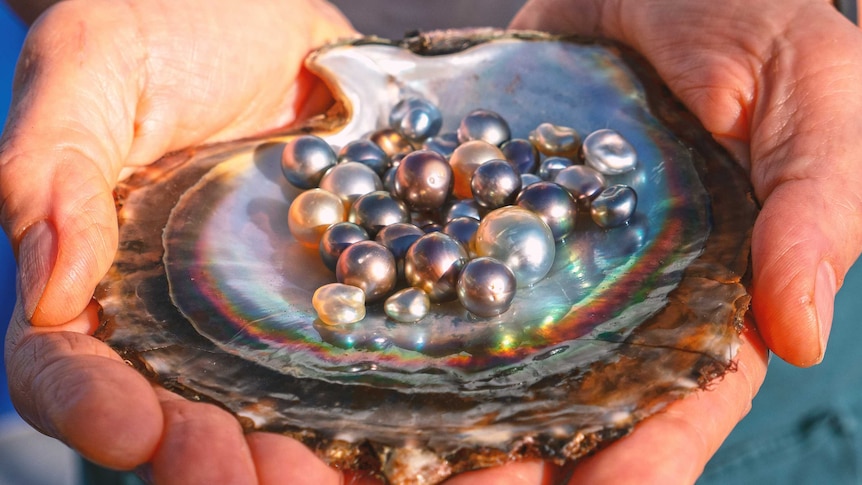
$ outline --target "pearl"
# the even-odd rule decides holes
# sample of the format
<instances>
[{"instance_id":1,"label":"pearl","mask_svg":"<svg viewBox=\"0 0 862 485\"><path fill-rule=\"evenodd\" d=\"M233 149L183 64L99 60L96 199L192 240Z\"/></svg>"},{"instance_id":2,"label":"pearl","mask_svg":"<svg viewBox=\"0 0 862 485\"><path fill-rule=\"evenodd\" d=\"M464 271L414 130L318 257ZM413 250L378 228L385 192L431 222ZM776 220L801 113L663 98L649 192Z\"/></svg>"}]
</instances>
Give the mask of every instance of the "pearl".
<instances>
[{"instance_id":1,"label":"pearl","mask_svg":"<svg viewBox=\"0 0 862 485\"><path fill-rule=\"evenodd\" d=\"M294 238L302 244L309 247L317 248L324 231L333 224L344 221L345 211L343 203L339 197L325 190L319 189L311 189L299 194L290 205L288 216L288 223L289 229Z\"/></svg>"},{"instance_id":2,"label":"pearl","mask_svg":"<svg viewBox=\"0 0 862 485\"><path fill-rule=\"evenodd\" d=\"M586 164L600 172L607 175L621 174L634 170L637 164L637 155L632 145L616 131L608 129L600 129L588 135L583 141L583 154Z\"/></svg>"},{"instance_id":3,"label":"pearl","mask_svg":"<svg viewBox=\"0 0 862 485\"><path fill-rule=\"evenodd\" d=\"M471 190L474 198L481 207L488 209L493 209L512 204L521 189L521 181L520 176L512 166L506 160L493 160L477 167L471 180Z\"/></svg>"},{"instance_id":4,"label":"pearl","mask_svg":"<svg viewBox=\"0 0 862 485\"><path fill-rule=\"evenodd\" d=\"M631 187L623 185L612 185L603 190L591 203L591 215L594 222L602 228L610 228L626 224L634 213L637 205L637 194Z\"/></svg>"},{"instance_id":5,"label":"pearl","mask_svg":"<svg viewBox=\"0 0 862 485\"><path fill-rule=\"evenodd\" d=\"M373 142L369 140L355 140L344 146L338 153L338 163L356 162L367 166L373 170L378 176L383 177L391 163L389 156L378 146Z\"/></svg>"},{"instance_id":6,"label":"pearl","mask_svg":"<svg viewBox=\"0 0 862 485\"><path fill-rule=\"evenodd\" d=\"M553 156L545 159L541 164L538 171L538 175L542 180L553 181L558 173L564 169L573 166L574 163L571 159Z\"/></svg>"},{"instance_id":7,"label":"pearl","mask_svg":"<svg viewBox=\"0 0 862 485\"><path fill-rule=\"evenodd\" d=\"M462 143L474 140L481 140L493 145L498 146L510 139L510 129L508 124L503 117L496 113L489 110L478 109L471 112L463 118L457 130L458 139Z\"/></svg>"},{"instance_id":8,"label":"pearl","mask_svg":"<svg viewBox=\"0 0 862 485\"><path fill-rule=\"evenodd\" d=\"M286 143L282 156L281 163L282 170L287 180L296 187L306 189L317 187L325 172L331 167L335 165L337 160L334 151L326 141L314 135L303 135L295 138Z\"/></svg>"},{"instance_id":9,"label":"pearl","mask_svg":"<svg viewBox=\"0 0 862 485\"><path fill-rule=\"evenodd\" d=\"M391 159L397 155L412 152L414 148L410 141L403 135L397 131L390 128L386 128L373 132L368 135L368 139L378 145Z\"/></svg>"},{"instance_id":10,"label":"pearl","mask_svg":"<svg viewBox=\"0 0 862 485\"><path fill-rule=\"evenodd\" d=\"M602 174L590 167L583 165L575 165L564 169L557 173L554 182L567 189L572 196L578 203L585 204L590 200L597 196L605 187L607 182L605 178Z\"/></svg>"},{"instance_id":11,"label":"pearl","mask_svg":"<svg viewBox=\"0 0 862 485\"><path fill-rule=\"evenodd\" d=\"M396 195L406 203L411 209L419 211L439 209L446 201L451 191L453 182L453 174L452 169L444 157L434 151L420 150L411 153L404 157L398 166L395 177L394 188Z\"/></svg>"},{"instance_id":12,"label":"pearl","mask_svg":"<svg viewBox=\"0 0 862 485\"><path fill-rule=\"evenodd\" d=\"M581 142L580 137L576 131L569 127L555 125L551 123L541 123L536 129L530 132L528 138L540 152L548 156L556 156L569 158L573 158L577 155Z\"/></svg>"},{"instance_id":13,"label":"pearl","mask_svg":"<svg viewBox=\"0 0 862 485\"><path fill-rule=\"evenodd\" d=\"M540 156L539 152L536 148L530 141L523 139L513 139L501 145L501 150L504 154L507 161L521 174L535 172L539 164Z\"/></svg>"},{"instance_id":14,"label":"pearl","mask_svg":"<svg viewBox=\"0 0 862 485\"><path fill-rule=\"evenodd\" d=\"M386 247L374 241L361 241L353 244L344 249L338 259L336 267L336 279L341 283L357 287L363 289L367 302L373 302L385 296L394 288L396 281L396 263L392 254Z\"/></svg>"},{"instance_id":15,"label":"pearl","mask_svg":"<svg viewBox=\"0 0 862 485\"><path fill-rule=\"evenodd\" d=\"M405 223L395 223L381 229L377 234L376 241L385 246L393 255L398 260L403 259L411 245L426 233L413 224Z\"/></svg>"},{"instance_id":16,"label":"pearl","mask_svg":"<svg viewBox=\"0 0 862 485\"><path fill-rule=\"evenodd\" d=\"M520 175L522 184L522 190L528 186L542 181L540 177L534 174L530 173L523 173Z\"/></svg>"},{"instance_id":17,"label":"pearl","mask_svg":"<svg viewBox=\"0 0 862 485\"><path fill-rule=\"evenodd\" d=\"M488 318L502 314L510 307L516 292L516 279L513 271L503 263L495 259L486 257L481 257L468 262L460 273L457 286L458 299L467 310L480 317Z\"/></svg>"},{"instance_id":18,"label":"pearl","mask_svg":"<svg viewBox=\"0 0 862 485\"><path fill-rule=\"evenodd\" d=\"M358 197L376 191L382 190L383 186L381 180L373 170L365 165L355 162L348 162L336 165L327 171L320 182L320 188L331 192L339 197L343 202L345 208L349 208Z\"/></svg>"},{"instance_id":19,"label":"pearl","mask_svg":"<svg viewBox=\"0 0 862 485\"><path fill-rule=\"evenodd\" d=\"M439 153L445 157L449 157L457 147L459 143L456 132L446 132L429 138L423 143L422 148L426 150L430 150Z\"/></svg>"},{"instance_id":20,"label":"pearl","mask_svg":"<svg viewBox=\"0 0 862 485\"><path fill-rule=\"evenodd\" d=\"M332 283L320 287L313 293L312 304L320 320L327 325L341 325L354 323L364 319L366 312L364 292L360 288L339 283Z\"/></svg>"},{"instance_id":21,"label":"pearl","mask_svg":"<svg viewBox=\"0 0 862 485\"><path fill-rule=\"evenodd\" d=\"M492 160L505 159L505 156L501 150L495 146L484 141L478 140L473 141L469 141L458 146L451 155L449 162L453 171L454 181L453 192L454 196L460 199L468 199L472 198L472 193L470 184L473 174L477 167Z\"/></svg>"},{"instance_id":22,"label":"pearl","mask_svg":"<svg viewBox=\"0 0 862 485\"><path fill-rule=\"evenodd\" d=\"M447 235L441 232L434 232L425 235L418 239L411 247L406 254L404 268L406 279L411 286L419 288L426 292L432 302L439 302L451 300L457 297L456 288L458 275L461 269L468 261L468 256L462 245Z\"/></svg>"},{"instance_id":23,"label":"pearl","mask_svg":"<svg viewBox=\"0 0 862 485\"><path fill-rule=\"evenodd\" d=\"M389 318L398 322L407 323L411 323L416 322L424 318L428 313L430 309L430 300L425 292L420 289L411 287L400 290L389 297L384 304L384 311Z\"/></svg>"},{"instance_id":24,"label":"pearl","mask_svg":"<svg viewBox=\"0 0 862 485\"><path fill-rule=\"evenodd\" d=\"M554 183L542 181L531 185L523 189L516 200L517 205L534 213L546 223L551 231L555 241L560 241L572 232L575 225L577 213L577 204L566 189Z\"/></svg>"},{"instance_id":25,"label":"pearl","mask_svg":"<svg viewBox=\"0 0 862 485\"><path fill-rule=\"evenodd\" d=\"M474 247L477 255L490 257L500 260L510 268L515 275L518 287L529 286L544 278L550 270L555 258L555 245L553 235L547 224L535 214L521 207L509 206L491 211L481 222L474 239Z\"/></svg>"},{"instance_id":26,"label":"pearl","mask_svg":"<svg viewBox=\"0 0 862 485\"><path fill-rule=\"evenodd\" d=\"M472 240L479 226L480 221L471 217L458 217L449 222L442 228L442 232L448 235L463 245L468 254L472 252Z\"/></svg>"},{"instance_id":27,"label":"pearl","mask_svg":"<svg viewBox=\"0 0 862 485\"><path fill-rule=\"evenodd\" d=\"M408 139L415 142L428 138L437 134L442 126L442 115L437 107L429 101L418 97L411 97L399 101L392 110L389 116L389 126L404 135Z\"/></svg>"},{"instance_id":28,"label":"pearl","mask_svg":"<svg viewBox=\"0 0 862 485\"><path fill-rule=\"evenodd\" d=\"M326 267L334 272L338 258L345 248L356 242L368 240L369 236L365 229L351 222L339 222L332 225L323 232L319 245L319 251L323 262Z\"/></svg>"},{"instance_id":29,"label":"pearl","mask_svg":"<svg viewBox=\"0 0 862 485\"><path fill-rule=\"evenodd\" d=\"M481 219L481 209L475 199L460 199L462 200L457 200L445 207L442 216L442 220L446 223L450 222L454 219L460 217L470 217L477 220Z\"/></svg>"},{"instance_id":30,"label":"pearl","mask_svg":"<svg viewBox=\"0 0 862 485\"><path fill-rule=\"evenodd\" d=\"M395 223L407 223L410 219L410 215L404 203L392 196L388 191L376 191L361 196L354 202L349 213L348 220L363 227L371 236L376 235L382 228Z\"/></svg>"}]
</instances>

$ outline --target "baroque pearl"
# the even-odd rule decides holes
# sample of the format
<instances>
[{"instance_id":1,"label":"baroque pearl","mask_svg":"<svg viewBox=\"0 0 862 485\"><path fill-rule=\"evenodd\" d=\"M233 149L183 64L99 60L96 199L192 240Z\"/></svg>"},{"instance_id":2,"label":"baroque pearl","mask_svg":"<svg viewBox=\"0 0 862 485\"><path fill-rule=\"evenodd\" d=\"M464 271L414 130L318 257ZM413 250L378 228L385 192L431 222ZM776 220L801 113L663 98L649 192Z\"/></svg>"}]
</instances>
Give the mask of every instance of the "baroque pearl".
<instances>
[{"instance_id":1,"label":"baroque pearl","mask_svg":"<svg viewBox=\"0 0 862 485\"><path fill-rule=\"evenodd\" d=\"M367 166L357 162L348 162L336 165L327 171L320 182L320 188L329 191L337 196L343 201L345 208L349 208L358 197L376 191L382 190L383 186L381 180L373 170Z\"/></svg>"},{"instance_id":2,"label":"baroque pearl","mask_svg":"<svg viewBox=\"0 0 862 485\"><path fill-rule=\"evenodd\" d=\"M523 189L517 199L516 204L534 213L546 223L551 231L555 241L560 241L571 233L575 225L577 213L577 206L574 200L567 190L559 185L554 183L542 181L531 185Z\"/></svg>"},{"instance_id":3,"label":"baroque pearl","mask_svg":"<svg viewBox=\"0 0 862 485\"><path fill-rule=\"evenodd\" d=\"M555 156L571 158L577 155L581 142L580 137L576 131L569 127L555 125L551 123L541 123L538 127L529 134L529 139L540 152L548 156Z\"/></svg>"},{"instance_id":4,"label":"baroque pearl","mask_svg":"<svg viewBox=\"0 0 862 485\"><path fill-rule=\"evenodd\" d=\"M338 259L336 267L336 278L339 283L355 286L362 289L368 302L374 302L387 294L394 288L396 281L396 264L393 255L386 247L374 241L361 241L351 245L344 249Z\"/></svg>"},{"instance_id":5,"label":"baroque pearl","mask_svg":"<svg viewBox=\"0 0 862 485\"><path fill-rule=\"evenodd\" d=\"M384 227L396 223L403 223L408 222L410 218L408 210L404 203L385 191L376 191L361 196L354 202L349 213L348 220L364 228L372 237Z\"/></svg>"},{"instance_id":6,"label":"baroque pearl","mask_svg":"<svg viewBox=\"0 0 862 485\"><path fill-rule=\"evenodd\" d=\"M360 226L351 222L339 222L330 226L324 231L320 240L319 251L322 261L327 268L334 272L338 258L345 248L357 242L369 239L369 234Z\"/></svg>"},{"instance_id":7,"label":"baroque pearl","mask_svg":"<svg viewBox=\"0 0 862 485\"><path fill-rule=\"evenodd\" d=\"M516 206L508 206L492 211L481 222L474 239L474 247L477 255L491 257L501 261L512 270L515 275L518 287L525 287L533 284L545 277L550 270L555 258L555 246L553 234L547 224L537 215L526 209Z\"/></svg>"},{"instance_id":8,"label":"baroque pearl","mask_svg":"<svg viewBox=\"0 0 862 485\"><path fill-rule=\"evenodd\" d=\"M478 109L471 112L463 118L457 130L458 139L462 143L474 140L482 140L492 145L499 146L510 139L511 135L509 126L505 119L497 113L489 110Z\"/></svg>"},{"instance_id":9,"label":"baroque pearl","mask_svg":"<svg viewBox=\"0 0 862 485\"><path fill-rule=\"evenodd\" d=\"M391 163L389 156L378 146L373 141L360 139L361 140L355 140L342 147L338 154L338 163L356 162L367 166L373 170L378 176L383 177Z\"/></svg>"},{"instance_id":10,"label":"baroque pearl","mask_svg":"<svg viewBox=\"0 0 862 485\"><path fill-rule=\"evenodd\" d=\"M457 288L458 299L467 310L478 316L487 318L502 314L510 307L516 292L516 279L514 273L503 263L495 259L487 257L481 257L470 261L462 270L459 276Z\"/></svg>"},{"instance_id":11,"label":"baroque pearl","mask_svg":"<svg viewBox=\"0 0 862 485\"><path fill-rule=\"evenodd\" d=\"M419 150L411 153L404 157L399 164L395 175L394 188L396 195L406 203L412 210L421 211L439 209L446 201L452 189L453 177L452 169L443 156L435 152L426 150Z\"/></svg>"},{"instance_id":12,"label":"baroque pearl","mask_svg":"<svg viewBox=\"0 0 862 485\"><path fill-rule=\"evenodd\" d=\"M366 318L365 293L358 287L337 283L332 283L319 287L312 296L312 305L317 313L320 320L327 325L341 325L354 323Z\"/></svg>"},{"instance_id":13,"label":"baroque pearl","mask_svg":"<svg viewBox=\"0 0 862 485\"><path fill-rule=\"evenodd\" d=\"M406 279L411 286L419 288L427 293L431 301L436 302L449 301L457 297L456 289L458 274L468 260L468 256L462 245L447 235L441 232L432 232L421 237L413 244L406 254L404 269Z\"/></svg>"},{"instance_id":14,"label":"baroque pearl","mask_svg":"<svg viewBox=\"0 0 862 485\"><path fill-rule=\"evenodd\" d=\"M610 228L622 225L627 223L636 210L637 202L637 195L633 188L625 185L612 185L603 190L591 203L591 215L594 222L602 228Z\"/></svg>"},{"instance_id":15,"label":"baroque pearl","mask_svg":"<svg viewBox=\"0 0 862 485\"><path fill-rule=\"evenodd\" d=\"M389 125L410 140L416 142L420 141L437 134L442 126L442 115L437 106L425 99L416 96L400 100L393 108L389 117Z\"/></svg>"},{"instance_id":16,"label":"baroque pearl","mask_svg":"<svg viewBox=\"0 0 862 485\"><path fill-rule=\"evenodd\" d=\"M474 198L479 205L487 209L493 209L512 204L521 189L521 177L507 160L493 160L477 167L471 180L471 190Z\"/></svg>"},{"instance_id":17,"label":"baroque pearl","mask_svg":"<svg viewBox=\"0 0 862 485\"><path fill-rule=\"evenodd\" d=\"M387 316L393 320L404 323L411 323L416 322L424 318L428 313L430 309L430 300L425 292L418 288L409 287L401 290L388 297L384 304L384 310Z\"/></svg>"},{"instance_id":18,"label":"baroque pearl","mask_svg":"<svg viewBox=\"0 0 862 485\"><path fill-rule=\"evenodd\" d=\"M281 168L287 180L296 187L306 189L317 187L325 172L330 168L335 165L337 160L334 151L326 141L314 135L303 135L295 138L286 143L281 160Z\"/></svg>"},{"instance_id":19,"label":"baroque pearl","mask_svg":"<svg viewBox=\"0 0 862 485\"><path fill-rule=\"evenodd\" d=\"M599 194L606 187L606 180L604 176L593 168L583 165L575 165L564 169L557 173L554 182L567 189L574 199L580 203L584 204Z\"/></svg>"},{"instance_id":20,"label":"baroque pearl","mask_svg":"<svg viewBox=\"0 0 862 485\"><path fill-rule=\"evenodd\" d=\"M612 129L600 129L588 135L583 141L583 154L585 163L600 172L607 175L621 174L634 170L637 164L637 156L634 148L622 135Z\"/></svg>"},{"instance_id":21,"label":"baroque pearl","mask_svg":"<svg viewBox=\"0 0 862 485\"><path fill-rule=\"evenodd\" d=\"M344 221L345 211L343 203L339 197L323 189L311 189L299 194L290 205L288 216L288 225L291 233L298 242L309 247L318 247L323 232L333 224Z\"/></svg>"},{"instance_id":22,"label":"baroque pearl","mask_svg":"<svg viewBox=\"0 0 862 485\"><path fill-rule=\"evenodd\" d=\"M472 177L477 167L492 160L505 159L503 152L496 146L480 140L476 140L463 143L456 148L450 157L449 162L452 168L454 179L453 194L460 199L472 199L471 182Z\"/></svg>"}]
</instances>

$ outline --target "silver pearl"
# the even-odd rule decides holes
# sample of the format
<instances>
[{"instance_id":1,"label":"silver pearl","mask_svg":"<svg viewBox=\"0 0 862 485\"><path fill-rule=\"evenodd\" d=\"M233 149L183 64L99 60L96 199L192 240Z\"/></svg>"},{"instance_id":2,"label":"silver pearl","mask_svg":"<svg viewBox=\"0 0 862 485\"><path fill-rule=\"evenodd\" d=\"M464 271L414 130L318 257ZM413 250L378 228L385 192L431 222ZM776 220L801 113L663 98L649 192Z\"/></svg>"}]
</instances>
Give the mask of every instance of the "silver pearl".
<instances>
[{"instance_id":1,"label":"silver pearl","mask_svg":"<svg viewBox=\"0 0 862 485\"><path fill-rule=\"evenodd\" d=\"M397 131L390 128L385 128L371 133L367 135L367 139L378 145L391 159L400 154L408 153L414 150L412 143L403 135Z\"/></svg>"},{"instance_id":2,"label":"silver pearl","mask_svg":"<svg viewBox=\"0 0 862 485\"><path fill-rule=\"evenodd\" d=\"M421 289L426 292L432 302L440 302L455 299L457 294L456 290L458 274L468 260L468 256L461 244L442 232L434 232L425 235L418 239L408 251L405 260L405 277L410 285Z\"/></svg>"},{"instance_id":3,"label":"silver pearl","mask_svg":"<svg viewBox=\"0 0 862 485\"><path fill-rule=\"evenodd\" d=\"M437 107L425 98L411 97L398 102L392 110L389 117L389 126L399 132L412 141L416 142L438 134L442 124L442 115Z\"/></svg>"},{"instance_id":4,"label":"silver pearl","mask_svg":"<svg viewBox=\"0 0 862 485\"><path fill-rule=\"evenodd\" d=\"M359 241L345 248L339 257L336 267L336 279L341 283L361 288L365 294L366 301L373 302L385 296L394 288L396 281L396 264L392 253L384 246L374 241Z\"/></svg>"},{"instance_id":5,"label":"silver pearl","mask_svg":"<svg viewBox=\"0 0 862 485\"><path fill-rule=\"evenodd\" d=\"M471 180L471 188L473 197L479 205L487 209L493 209L512 204L521 189L521 177L507 160L493 160L477 167Z\"/></svg>"},{"instance_id":6,"label":"silver pearl","mask_svg":"<svg viewBox=\"0 0 862 485\"><path fill-rule=\"evenodd\" d=\"M542 181L531 185L523 189L516 200L517 205L534 213L546 223L552 232L555 241L560 241L571 233L575 225L577 213L577 206L573 198L566 189L554 183Z\"/></svg>"},{"instance_id":7,"label":"silver pearl","mask_svg":"<svg viewBox=\"0 0 862 485\"><path fill-rule=\"evenodd\" d=\"M480 257L469 262L462 270L459 276L457 290L459 300L466 309L477 316L487 318L502 314L510 307L516 292L516 278L511 269L501 262L495 259L486 257Z\"/></svg>"},{"instance_id":8,"label":"silver pearl","mask_svg":"<svg viewBox=\"0 0 862 485\"><path fill-rule=\"evenodd\" d=\"M474 247L477 255L490 257L500 260L514 272L519 287L529 286L544 278L550 270L555 258L555 244L552 232L546 223L534 213L518 206L509 206L491 211L481 222L474 239Z\"/></svg>"},{"instance_id":9,"label":"silver pearl","mask_svg":"<svg viewBox=\"0 0 862 485\"><path fill-rule=\"evenodd\" d=\"M553 181L558 173L564 169L572 166L575 164L571 159L555 156L544 159L540 165L538 172L539 177L543 180L549 181Z\"/></svg>"},{"instance_id":10,"label":"silver pearl","mask_svg":"<svg viewBox=\"0 0 862 485\"><path fill-rule=\"evenodd\" d=\"M472 252L472 241L475 234L479 227L480 221L471 217L458 217L449 222L442 228L442 232L448 235L463 245L468 254Z\"/></svg>"},{"instance_id":11,"label":"silver pearl","mask_svg":"<svg viewBox=\"0 0 862 485\"><path fill-rule=\"evenodd\" d=\"M370 140L361 140L355 140L342 147L338 154L338 163L356 162L367 166L373 170L378 176L383 177L391 163L389 156L378 146Z\"/></svg>"},{"instance_id":12,"label":"silver pearl","mask_svg":"<svg viewBox=\"0 0 862 485\"><path fill-rule=\"evenodd\" d=\"M479 109L471 112L463 118L457 130L458 138L461 143L474 140L482 140L492 145L499 146L510 139L511 135L509 125L501 115L489 110Z\"/></svg>"},{"instance_id":13,"label":"silver pearl","mask_svg":"<svg viewBox=\"0 0 862 485\"><path fill-rule=\"evenodd\" d=\"M334 272L335 270L338 258L344 249L356 242L368 240L369 236L365 229L351 222L340 222L330 226L324 232L320 240L319 251L322 261L327 268Z\"/></svg>"},{"instance_id":14,"label":"silver pearl","mask_svg":"<svg viewBox=\"0 0 862 485\"><path fill-rule=\"evenodd\" d=\"M538 151L534 145L529 141L524 139L513 139L501 145L501 150L504 154L506 159L520 174L529 173L534 173L539 165L540 156Z\"/></svg>"},{"instance_id":15,"label":"silver pearl","mask_svg":"<svg viewBox=\"0 0 862 485\"><path fill-rule=\"evenodd\" d=\"M529 139L540 152L548 156L557 156L571 158L576 156L580 147L580 137L576 131L569 127L560 126L549 123L542 123L528 135Z\"/></svg>"},{"instance_id":16,"label":"silver pearl","mask_svg":"<svg viewBox=\"0 0 862 485\"><path fill-rule=\"evenodd\" d=\"M358 197L376 191L382 190L383 186L381 180L372 169L360 163L353 162L338 164L328 170L320 182L320 188L335 194L342 200L346 208L349 208Z\"/></svg>"},{"instance_id":17,"label":"silver pearl","mask_svg":"<svg viewBox=\"0 0 862 485\"><path fill-rule=\"evenodd\" d=\"M637 195L633 188L623 185L612 185L603 190L591 203L591 215L594 222L602 228L610 228L626 224L634 213L637 205Z\"/></svg>"},{"instance_id":18,"label":"silver pearl","mask_svg":"<svg viewBox=\"0 0 862 485\"><path fill-rule=\"evenodd\" d=\"M543 181L540 177L534 174L530 173L523 173L520 175L522 183L522 190L528 186Z\"/></svg>"},{"instance_id":19,"label":"silver pearl","mask_svg":"<svg viewBox=\"0 0 862 485\"><path fill-rule=\"evenodd\" d=\"M428 313L430 309L430 300L425 292L417 288L410 287L401 290L388 297L384 304L384 310L388 317L398 322L407 323L417 322L425 317Z\"/></svg>"},{"instance_id":20,"label":"silver pearl","mask_svg":"<svg viewBox=\"0 0 862 485\"><path fill-rule=\"evenodd\" d=\"M334 151L326 141L314 135L303 135L295 138L286 143L282 156L281 163L282 170L287 180L296 187L306 189L317 187L325 172L331 167L335 165L337 160Z\"/></svg>"},{"instance_id":21,"label":"silver pearl","mask_svg":"<svg viewBox=\"0 0 862 485\"><path fill-rule=\"evenodd\" d=\"M477 167L492 160L505 159L503 152L496 146L480 140L469 141L458 146L451 155L449 162L453 171L454 180L453 195L459 199L468 199L472 198L472 193L470 184L473 174Z\"/></svg>"},{"instance_id":22,"label":"silver pearl","mask_svg":"<svg viewBox=\"0 0 862 485\"><path fill-rule=\"evenodd\" d=\"M605 178L602 174L590 167L583 165L575 165L564 169L557 173L554 182L567 189L574 199L580 204L584 204L596 196L605 188L607 183Z\"/></svg>"},{"instance_id":23,"label":"silver pearl","mask_svg":"<svg viewBox=\"0 0 862 485\"><path fill-rule=\"evenodd\" d=\"M585 163L600 172L607 175L620 174L635 170L637 163L637 156L634 148L622 135L612 129L600 129L588 135L583 141L583 154Z\"/></svg>"},{"instance_id":24,"label":"silver pearl","mask_svg":"<svg viewBox=\"0 0 862 485\"><path fill-rule=\"evenodd\" d=\"M453 179L452 169L444 157L434 151L420 150L409 154L402 159L396 171L394 187L396 195L406 203L411 209L419 211L438 209L445 203L452 189Z\"/></svg>"},{"instance_id":25,"label":"silver pearl","mask_svg":"<svg viewBox=\"0 0 862 485\"><path fill-rule=\"evenodd\" d=\"M320 320L327 325L341 325L354 323L363 320L366 314L365 295L360 288L339 283L333 283L319 287L312 296L312 305L317 313Z\"/></svg>"},{"instance_id":26,"label":"silver pearl","mask_svg":"<svg viewBox=\"0 0 862 485\"><path fill-rule=\"evenodd\" d=\"M376 191L361 196L353 203L348 216L348 220L364 228L372 237L384 227L397 223L407 223L410 218L408 210L404 203L392 196L388 191Z\"/></svg>"},{"instance_id":27,"label":"silver pearl","mask_svg":"<svg viewBox=\"0 0 862 485\"><path fill-rule=\"evenodd\" d=\"M413 243L425 234L420 228L412 224L406 223L396 223L385 227L378 232L375 240L387 248L398 261L404 258L408 250Z\"/></svg>"},{"instance_id":28,"label":"silver pearl","mask_svg":"<svg viewBox=\"0 0 862 485\"><path fill-rule=\"evenodd\" d=\"M288 226L291 233L297 241L308 247L317 248L323 233L331 225L345 220L345 211L343 203L339 197L332 193L321 189L311 189L301 193L291 203L288 214Z\"/></svg>"},{"instance_id":29,"label":"silver pearl","mask_svg":"<svg viewBox=\"0 0 862 485\"><path fill-rule=\"evenodd\" d=\"M478 220L481 219L481 209L477 202L473 199L461 199L453 202L444 208L442 215L442 219L444 223L450 222L454 219L460 217L470 217Z\"/></svg>"},{"instance_id":30,"label":"silver pearl","mask_svg":"<svg viewBox=\"0 0 862 485\"><path fill-rule=\"evenodd\" d=\"M422 145L422 149L434 151L441 154L445 157L449 157L457 147L459 143L456 132L445 132L427 139Z\"/></svg>"}]
</instances>

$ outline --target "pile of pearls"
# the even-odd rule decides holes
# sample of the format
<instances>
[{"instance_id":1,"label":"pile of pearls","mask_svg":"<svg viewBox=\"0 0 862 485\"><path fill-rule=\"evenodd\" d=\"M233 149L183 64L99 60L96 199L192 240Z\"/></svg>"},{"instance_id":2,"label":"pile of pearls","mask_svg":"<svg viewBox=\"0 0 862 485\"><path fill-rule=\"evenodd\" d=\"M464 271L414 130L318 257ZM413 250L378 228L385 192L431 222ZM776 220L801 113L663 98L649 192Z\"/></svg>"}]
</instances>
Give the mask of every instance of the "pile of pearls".
<instances>
[{"instance_id":1,"label":"pile of pearls","mask_svg":"<svg viewBox=\"0 0 862 485\"><path fill-rule=\"evenodd\" d=\"M492 110L474 110L461 120L456 133L441 133L442 115L437 107L425 99L413 97L400 101L390 113L389 125L337 150L315 135L302 135L285 144L281 167L288 182L305 191L295 198L289 210L289 229L299 243L317 249L325 266L334 272L338 282L318 288L311 301L321 321L330 325L354 323L366 317L365 305L383 301L385 314L395 322L416 322L425 317L434 303L458 300L470 313L486 319L507 312L518 288L531 286L548 275L555 258L556 245L571 235L578 212L589 213L594 223L604 229L626 224L636 210L637 194L630 186L608 185L605 177L635 170L638 160L634 149L618 132L604 128L581 138L574 129L542 122L526 139L512 138L508 122Z\"/></svg>"}]
</instances>

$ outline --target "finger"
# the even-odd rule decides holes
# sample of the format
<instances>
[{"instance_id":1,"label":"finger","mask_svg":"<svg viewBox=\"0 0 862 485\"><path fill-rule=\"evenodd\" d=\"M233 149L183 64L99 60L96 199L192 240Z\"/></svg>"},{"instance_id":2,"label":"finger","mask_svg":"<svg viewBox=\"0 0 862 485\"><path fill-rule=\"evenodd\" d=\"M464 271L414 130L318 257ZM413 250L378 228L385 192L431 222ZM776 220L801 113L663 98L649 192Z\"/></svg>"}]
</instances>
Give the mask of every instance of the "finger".
<instances>
[{"instance_id":1,"label":"finger","mask_svg":"<svg viewBox=\"0 0 862 485\"><path fill-rule=\"evenodd\" d=\"M257 475L260 485L292 484L325 485L329 484L338 485L342 483L341 474L321 461L311 450L301 443L291 438L270 433L257 432L248 434L246 438L257 471Z\"/></svg>"},{"instance_id":2,"label":"finger","mask_svg":"<svg viewBox=\"0 0 862 485\"><path fill-rule=\"evenodd\" d=\"M242 429L235 417L226 411L211 404L190 401L162 389L157 389L165 417L164 434L150 465L153 481L160 484L195 485L207 485L219 483L241 485L258 483L251 453L244 438Z\"/></svg>"},{"instance_id":3,"label":"finger","mask_svg":"<svg viewBox=\"0 0 862 485\"><path fill-rule=\"evenodd\" d=\"M6 367L12 401L23 418L44 433L62 440L89 460L110 468L133 469L149 460L160 440L163 422L161 409L150 384L103 343L81 332L90 330L98 323L95 306L88 307L87 311L71 322L50 332L29 326L19 304L16 308L8 331L5 350Z\"/></svg>"},{"instance_id":4,"label":"finger","mask_svg":"<svg viewBox=\"0 0 862 485\"><path fill-rule=\"evenodd\" d=\"M550 463L536 460L525 460L487 469L472 471L458 475L445 482L446 485L493 484L506 485L554 485L560 483L560 469Z\"/></svg>"}]
</instances>

